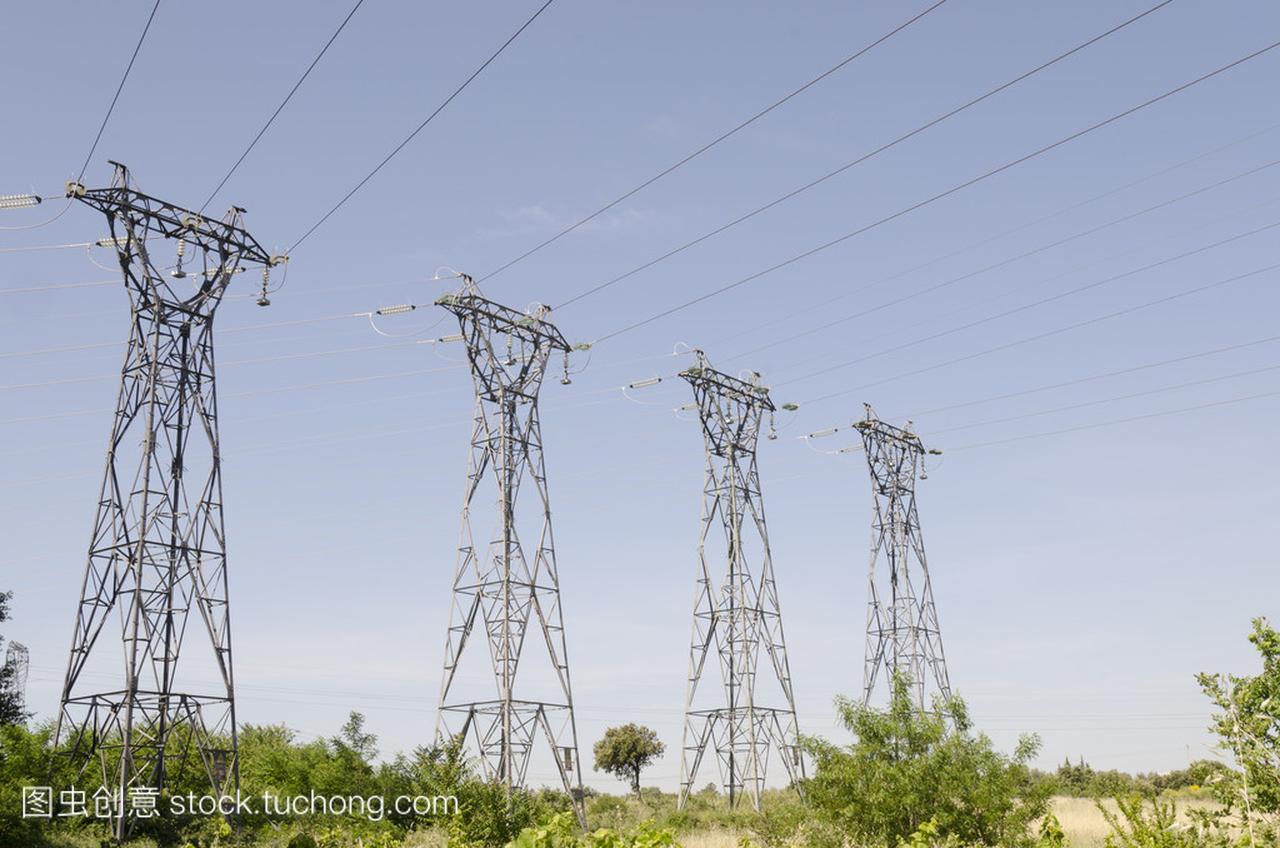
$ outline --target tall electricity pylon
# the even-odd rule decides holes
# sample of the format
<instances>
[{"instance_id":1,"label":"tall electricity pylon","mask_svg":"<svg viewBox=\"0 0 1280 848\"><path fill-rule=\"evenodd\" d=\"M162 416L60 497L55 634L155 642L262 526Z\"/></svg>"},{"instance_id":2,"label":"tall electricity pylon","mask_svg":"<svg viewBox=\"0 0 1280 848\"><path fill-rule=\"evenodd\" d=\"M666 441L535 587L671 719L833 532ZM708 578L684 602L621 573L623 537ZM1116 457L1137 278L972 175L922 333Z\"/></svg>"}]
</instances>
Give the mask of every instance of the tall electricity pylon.
<instances>
[{"instance_id":1,"label":"tall electricity pylon","mask_svg":"<svg viewBox=\"0 0 1280 848\"><path fill-rule=\"evenodd\" d=\"M931 699L926 701L927 690L949 700L951 692L916 504L915 480L924 477L923 458L927 451L918 436L912 432L910 422L902 428L878 420L870 405L865 405L865 418L854 425L861 434L870 473L874 503L869 571L869 596L864 673L864 706L872 701L878 681L890 688L895 675L902 674L908 680L915 704L921 710L931 709Z\"/></svg>"},{"instance_id":2,"label":"tall electricity pylon","mask_svg":"<svg viewBox=\"0 0 1280 848\"><path fill-rule=\"evenodd\" d=\"M571 796L579 821L585 826L580 764L538 409L538 393L555 352L565 355L565 383L570 346L556 327L545 319L550 309L540 305L528 315L483 298L471 277L465 277L462 291L441 297L437 303L458 317L475 386L476 405L438 716L438 736L460 741L477 754L487 777L508 788L524 787L539 735L544 738L565 792ZM475 632L487 638L493 686L471 699L457 691L459 664ZM527 673L530 659L550 666L540 681ZM476 541L478 518L487 521L494 534ZM532 634L535 647L536 659L524 655L526 636ZM517 504L522 491L534 495L522 510ZM497 508L494 514L472 514L491 504ZM517 679L524 658L526 674Z\"/></svg>"},{"instance_id":3,"label":"tall electricity pylon","mask_svg":"<svg viewBox=\"0 0 1280 848\"><path fill-rule=\"evenodd\" d=\"M61 700L56 736L67 741L81 776L96 762L102 786L114 795L113 827L118 838L125 838L131 821L124 808L135 791L161 790L194 762L215 792L233 794L238 788L237 739L213 347L213 317L234 274L253 264L266 270L275 262L241 226L243 209L232 208L220 222L138 192L124 166L114 162L112 186L96 190L69 182L66 195L105 213L131 305L131 327ZM193 606L209 649L200 670L211 669L218 683L195 687L179 682L179 659ZM154 263L159 243L176 241L177 264L168 276ZM110 687L84 681L104 672L121 673L124 678ZM187 674L200 657L183 656Z\"/></svg>"},{"instance_id":4,"label":"tall electricity pylon","mask_svg":"<svg viewBox=\"0 0 1280 848\"><path fill-rule=\"evenodd\" d=\"M749 382L711 369L703 352L695 350L696 364L680 374L692 387L704 435L706 468L697 580L682 751L679 807L683 807L694 785L701 762L709 750L715 756L731 807L736 806L744 793L759 811L770 751L776 749L794 786L804 776L793 693L770 551L757 466L757 444L765 414L772 416L776 409L757 373ZM715 706L698 707L698 689L709 655L718 659L723 695L705 699ZM763 687L757 687L761 648L768 655ZM713 527L724 530L724 549L720 549Z\"/></svg>"},{"instance_id":5,"label":"tall electricity pylon","mask_svg":"<svg viewBox=\"0 0 1280 848\"><path fill-rule=\"evenodd\" d=\"M29 674L29 651L24 644L14 641L10 641L5 656L4 667L10 670L12 690L17 692L21 703L26 704L26 690Z\"/></svg>"}]
</instances>

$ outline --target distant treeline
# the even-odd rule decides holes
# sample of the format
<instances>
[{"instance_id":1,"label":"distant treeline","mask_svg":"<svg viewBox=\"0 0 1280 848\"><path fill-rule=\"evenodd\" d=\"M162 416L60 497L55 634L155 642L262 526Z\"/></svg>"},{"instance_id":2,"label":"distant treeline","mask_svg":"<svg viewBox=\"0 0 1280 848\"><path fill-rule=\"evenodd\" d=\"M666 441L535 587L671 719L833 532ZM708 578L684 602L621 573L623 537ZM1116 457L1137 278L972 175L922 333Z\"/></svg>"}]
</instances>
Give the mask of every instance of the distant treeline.
<instances>
[{"instance_id":1,"label":"distant treeline","mask_svg":"<svg viewBox=\"0 0 1280 848\"><path fill-rule=\"evenodd\" d=\"M1224 763L1211 760L1196 760L1186 768L1163 773L1144 773L1132 774L1117 770L1095 770L1082 757L1076 762L1064 761L1055 772L1035 771L1037 779L1052 783L1054 794L1088 798L1112 798L1136 793L1148 797L1155 797L1166 792L1196 792L1208 788L1232 772Z\"/></svg>"}]
</instances>

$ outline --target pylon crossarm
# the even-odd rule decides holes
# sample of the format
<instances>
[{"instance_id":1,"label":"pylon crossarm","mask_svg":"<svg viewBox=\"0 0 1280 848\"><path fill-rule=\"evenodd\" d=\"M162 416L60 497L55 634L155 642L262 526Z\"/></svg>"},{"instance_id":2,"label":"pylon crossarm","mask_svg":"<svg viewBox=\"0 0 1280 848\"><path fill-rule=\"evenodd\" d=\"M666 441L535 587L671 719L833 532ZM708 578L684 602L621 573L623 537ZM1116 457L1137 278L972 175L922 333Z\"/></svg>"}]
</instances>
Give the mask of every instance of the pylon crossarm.
<instances>
[{"instance_id":1,"label":"pylon crossarm","mask_svg":"<svg viewBox=\"0 0 1280 848\"><path fill-rule=\"evenodd\" d=\"M567 352L572 348L556 326L542 317L550 309L540 306L533 316L487 299L472 290L465 289L461 292L445 294L436 300L436 304L455 314L461 319L472 321L485 328L489 336L498 338L508 335L530 343L544 345L553 350Z\"/></svg>"},{"instance_id":2,"label":"pylon crossarm","mask_svg":"<svg viewBox=\"0 0 1280 848\"><path fill-rule=\"evenodd\" d=\"M115 185L106 188L90 189L74 182L67 185L67 196L102 212L113 220L119 218L127 220L131 237L139 241L155 236L168 239L185 239L189 244L217 253L223 252L238 256L240 261L269 266L278 262L238 223L243 210L233 207L227 221L204 217L198 213L157 199L127 186Z\"/></svg>"}]
</instances>

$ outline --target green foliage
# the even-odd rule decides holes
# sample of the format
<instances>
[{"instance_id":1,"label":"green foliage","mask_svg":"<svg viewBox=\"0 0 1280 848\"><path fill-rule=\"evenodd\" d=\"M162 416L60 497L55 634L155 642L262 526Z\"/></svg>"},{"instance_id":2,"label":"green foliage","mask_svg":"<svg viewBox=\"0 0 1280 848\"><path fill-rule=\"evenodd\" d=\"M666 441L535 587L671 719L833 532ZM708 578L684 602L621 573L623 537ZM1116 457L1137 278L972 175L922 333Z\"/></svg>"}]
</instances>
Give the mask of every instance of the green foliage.
<instances>
[{"instance_id":1,"label":"green foliage","mask_svg":"<svg viewBox=\"0 0 1280 848\"><path fill-rule=\"evenodd\" d=\"M1254 844L1247 829L1242 832L1235 826L1239 824L1220 809L1190 811L1185 820L1180 821L1176 804L1173 800L1145 799L1138 794L1114 798L1117 810L1113 812L1100 800L1097 805L1111 830L1104 840L1104 848L1240 848ZM1275 836L1271 835L1257 844L1273 845Z\"/></svg>"},{"instance_id":2,"label":"green foliage","mask_svg":"<svg viewBox=\"0 0 1280 848\"><path fill-rule=\"evenodd\" d=\"M898 841L898 848L968 848L968 843L964 842L956 833L950 833L944 835L936 817L923 823L907 839ZM1066 835L1056 817L1050 813L1043 817L1038 828L1038 836L1030 844L1037 848L1066 848Z\"/></svg>"},{"instance_id":3,"label":"green foliage","mask_svg":"<svg viewBox=\"0 0 1280 848\"><path fill-rule=\"evenodd\" d=\"M1252 676L1198 674L1197 679L1203 691L1221 712L1215 716L1211 728L1218 736L1220 747L1231 755L1241 767L1241 772L1227 772L1216 775L1212 785L1219 798L1229 807L1241 807L1247 815L1260 814L1272 821L1280 812L1280 666L1280 635L1263 618L1253 619L1249 640L1256 648L1262 661L1262 672Z\"/></svg>"},{"instance_id":4,"label":"green foliage","mask_svg":"<svg viewBox=\"0 0 1280 848\"><path fill-rule=\"evenodd\" d=\"M334 747L343 751L348 751L362 761L369 761L377 756L377 736L364 732L365 716L353 710L349 715L348 721L343 725L339 736L333 740Z\"/></svg>"},{"instance_id":5,"label":"green foliage","mask_svg":"<svg viewBox=\"0 0 1280 848\"><path fill-rule=\"evenodd\" d=\"M619 727L609 728L593 749L596 770L612 774L620 779L629 781L633 793L640 797L640 777L642 769L664 753L665 747L652 729L631 723Z\"/></svg>"},{"instance_id":6,"label":"green foliage","mask_svg":"<svg viewBox=\"0 0 1280 848\"><path fill-rule=\"evenodd\" d=\"M461 787L460 815L449 817L446 825L450 845L467 846L501 846L510 843L524 830L563 813L570 805L567 797L515 791L509 798L502 787L491 782L472 781Z\"/></svg>"},{"instance_id":7,"label":"green foliage","mask_svg":"<svg viewBox=\"0 0 1280 848\"><path fill-rule=\"evenodd\" d=\"M32 728L21 725L0 726L0 846L13 845L41 845L39 822L21 818L21 795L23 786L48 786L69 785L73 778L69 759L54 750L52 745L53 725L45 723Z\"/></svg>"},{"instance_id":8,"label":"green foliage","mask_svg":"<svg viewBox=\"0 0 1280 848\"><path fill-rule=\"evenodd\" d=\"M572 813L558 813L544 824L525 828L509 844L509 848L680 848L673 831L646 823L629 833L603 828L585 833L581 832Z\"/></svg>"},{"instance_id":9,"label":"green foliage","mask_svg":"<svg viewBox=\"0 0 1280 848\"><path fill-rule=\"evenodd\" d=\"M852 746L840 747L818 739L806 740L806 746L817 762L816 775L806 784L806 794L815 812L855 842L895 847L932 821L940 839L980 845L1020 846L1032 843L1029 826L1046 812L1050 786L1034 779L1027 763L1038 751L1039 739L1023 736L1012 758L996 752L988 736L974 733L962 700L936 701L933 712L918 710L912 702L907 679L900 677L894 680L891 702L887 711L868 709L842 698L837 703L840 721L858 739Z\"/></svg>"},{"instance_id":10,"label":"green foliage","mask_svg":"<svg viewBox=\"0 0 1280 848\"><path fill-rule=\"evenodd\" d=\"M1138 795L1116 797L1118 812L1112 812L1102 801L1096 804L1112 831L1103 842L1107 848L1195 848L1194 835L1189 830L1177 827L1176 805L1172 802L1163 802L1158 799L1152 801L1148 812L1146 801Z\"/></svg>"},{"instance_id":11,"label":"green foliage","mask_svg":"<svg viewBox=\"0 0 1280 848\"><path fill-rule=\"evenodd\" d=\"M236 834L221 817L165 816L137 823L137 846L152 845L167 848L219 848L239 844L279 848L398 848L403 844L441 848L499 848L514 839L522 830L570 808L568 797L555 792L513 793L511 797L500 787L479 778L456 745L416 750L412 756L398 756L389 763L375 764L376 739L364 730L363 718L354 714L336 737L303 742L284 726L245 726L239 735L241 794L259 801L266 792L278 798L302 796L381 798L386 804L382 819L356 814L269 815L258 803L253 814L242 818ZM54 848L97 848L109 836L103 822L75 817L51 821L20 818L23 786L94 789L73 774L66 751L53 751L51 727L0 726L0 848L48 846ZM173 794L206 794L209 788L196 768L172 771ZM400 796L441 800L434 809L396 814L391 801ZM177 751L187 744L180 728L173 739ZM444 801L456 797L456 807Z\"/></svg>"},{"instance_id":12,"label":"green foliage","mask_svg":"<svg viewBox=\"0 0 1280 848\"><path fill-rule=\"evenodd\" d=\"M1066 836L1057 817L1049 812L1041 821L1038 831L1037 848L1063 848L1066 844Z\"/></svg>"},{"instance_id":13,"label":"green foliage","mask_svg":"<svg viewBox=\"0 0 1280 848\"><path fill-rule=\"evenodd\" d=\"M1194 792L1205 786L1212 786L1230 775L1231 769L1221 762L1210 760L1197 760L1184 769L1179 769L1164 773L1141 773L1134 775L1115 770L1096 771L1084 759L1080 758L1076 763L1066 760L1053 775L1043 777L1052 781L1055 793L1076 797L1099 799L1136 794L1151 798L1163 793L1186 790Z\"/></svg>"},{"instance_id":14,"label":"green foliage","mask_svg":"<svg viewBox=\"0 0 1280 848\"><path fill-rule=\"evenodd\" d=\"M1176 790L1198 790L1202 787L1211 787L1223 780L1229 779L1233 773L1231 768L1218 760L1194 760L1186 769L1178 769L1162 774L1139 775L1139 778L1149 781L1157 792Z\"/></svg>"},{"instance_id":15,"label":"green foliage","mask_svg":"<svg viewBox=\"0 0 1280 848\"><path fill-rule=\"evenodd\" d=\"M1118 795L1137 794L1151 796L1157 793L1155 785L1145 776L1136 776L1115 770L1098 771L1093 768L1081 757L1076 764L1066 760L1055 772L1055 789L1062 794L1078 797L1093 798L1111 798Z\"/></svg>"},{"instance_id":16,"label":"green foliage","mask_svg":"<svg viewBox=\"0 0 1280 848\"><path fill-rule=\"evenodd\" d=\"M750 819L746 826L751 836L740 838L740 848L753 848L758 845L764 848L843 848L845 841L840 832L830 823L815 819L809 806L789 798L762 804L762 813Z\"/></svg>"}]
</instances>

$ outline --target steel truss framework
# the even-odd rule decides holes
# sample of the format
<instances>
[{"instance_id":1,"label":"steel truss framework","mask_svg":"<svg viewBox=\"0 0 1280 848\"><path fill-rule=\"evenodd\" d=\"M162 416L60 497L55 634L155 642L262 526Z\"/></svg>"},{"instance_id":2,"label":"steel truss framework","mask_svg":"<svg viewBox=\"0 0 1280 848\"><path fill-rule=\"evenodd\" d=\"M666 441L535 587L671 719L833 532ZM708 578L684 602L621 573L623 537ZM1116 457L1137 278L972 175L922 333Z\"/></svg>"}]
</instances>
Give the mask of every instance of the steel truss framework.
<instances>
[{"instance_id":1,"label":"steel truss framework","mask_svg":"<svg viewBox=\"0 0 1280 848\"><path fill-rule=\"evenodd\" d=\"M923 458L927 451L918 436L912 432L910 422L901 428L877 419L870 405L865 405L865 418L853 425L860 431L869 468L874 502L869 570L869 604L866 634L863 704L870 704L880 683L887 689L899 673L908 680L916 707L922 710L932 709L932 698L926 699L927 692L949 700L951 692L916 504L915 480L924 476Z\"/></svg>"},{"instance_id":2,"label":"steel truss framework","mask_svg":"<svg viewBox=\"0 0 1280 848\"><path fill-rule=\"evenodd\" d=\"M115 801L113 829L123 839L131 821L123 807L135 790L161 790L190 766L203 772L215 793L237 791L239 779L212 326L214 315L234 274L245 265L270 266L274 261L241 226L243 209L233 208L218 222L137 192L124 165L115 165L113 185L97 190L70 182L67 195L105 213L131 304L131 327L61 699L57 737L67 742L82 777L94 770ZM220 682L210 691L194 691L181 685L177 673L191 608L196 608L200 635L208 638ZM105 660L124 659L121 685L102 691L81 678L93 655ZM179 264L168 278L154 261L155 246L169 240L177 241ZM192 273L182 269L184 254Z\"/></svg>"},{"instance_id":3,"label":"steel truss framework","mask_svg":"<svg viewBox=\"0 0 1280 848\"><path fill-rule=\"evenodd\" d=\"M554 353L560 352L567 359L570 347L557 328L545 319L550 309L540 305L528 315L485 299L471 279L465 276L463 289L436 302L458 317L475 385L476 406L439 706L437 735L445 740L458 740L478 756L486 776L510 789L524 786L539 737L549 746L564 791L572 797L578 820L585 826L580 763L538 408L538 394ZM452 691L460 661L473 636L486 638L495 686L492 699L463 701ZM553 700L529 699L529 680L517 680L527 636L545 647L555 679ZM477 543L475 526L495 526L494 535ZM475 507L495 503L496 516ZM520 528L535 531L532 539L521 539ZM531 502L519 507L520 494L532 494Z\"/></svg>"},{"instance_id":4,"label":"steel truss framework","mask_svg":"<svg viewBox=\"0 0 1280 848\"><path fill-rule=\"evenodd\" d=\"M771 750L776 750L794 787L804 777L793 691L772 564L757 465L757 444L765 414L772 418L775 407L757 374L749 382L712 369L702 351L696 351L696 365L680 374L692 386L704 436L706 470L688 682L682 750L679 804L682 808L694 786L702 760L709 752L714 756L732 808L745 796L759 810ZM711 709L695 709L697 691L709 656L717 657L726 699ZM778 702L772 705L757 702L756 687L762 648L769 664L764 674L776 677ZM723 565L709 548L715 528L723 530L726 555Z\"/></svg>"},{"instance_id":5,"label":"steel truss framework","mask_svg":"<svg viewBox=\"0 0 1280 848\"><path fill-rule=\"evenodd\" d=\"M29 673L29 651L24 644L14 641L10 641L5 654L4 667L8 672L13 691L17 692L21 703L26 704L26 689Z\"/></svg>"}]
</instances>

